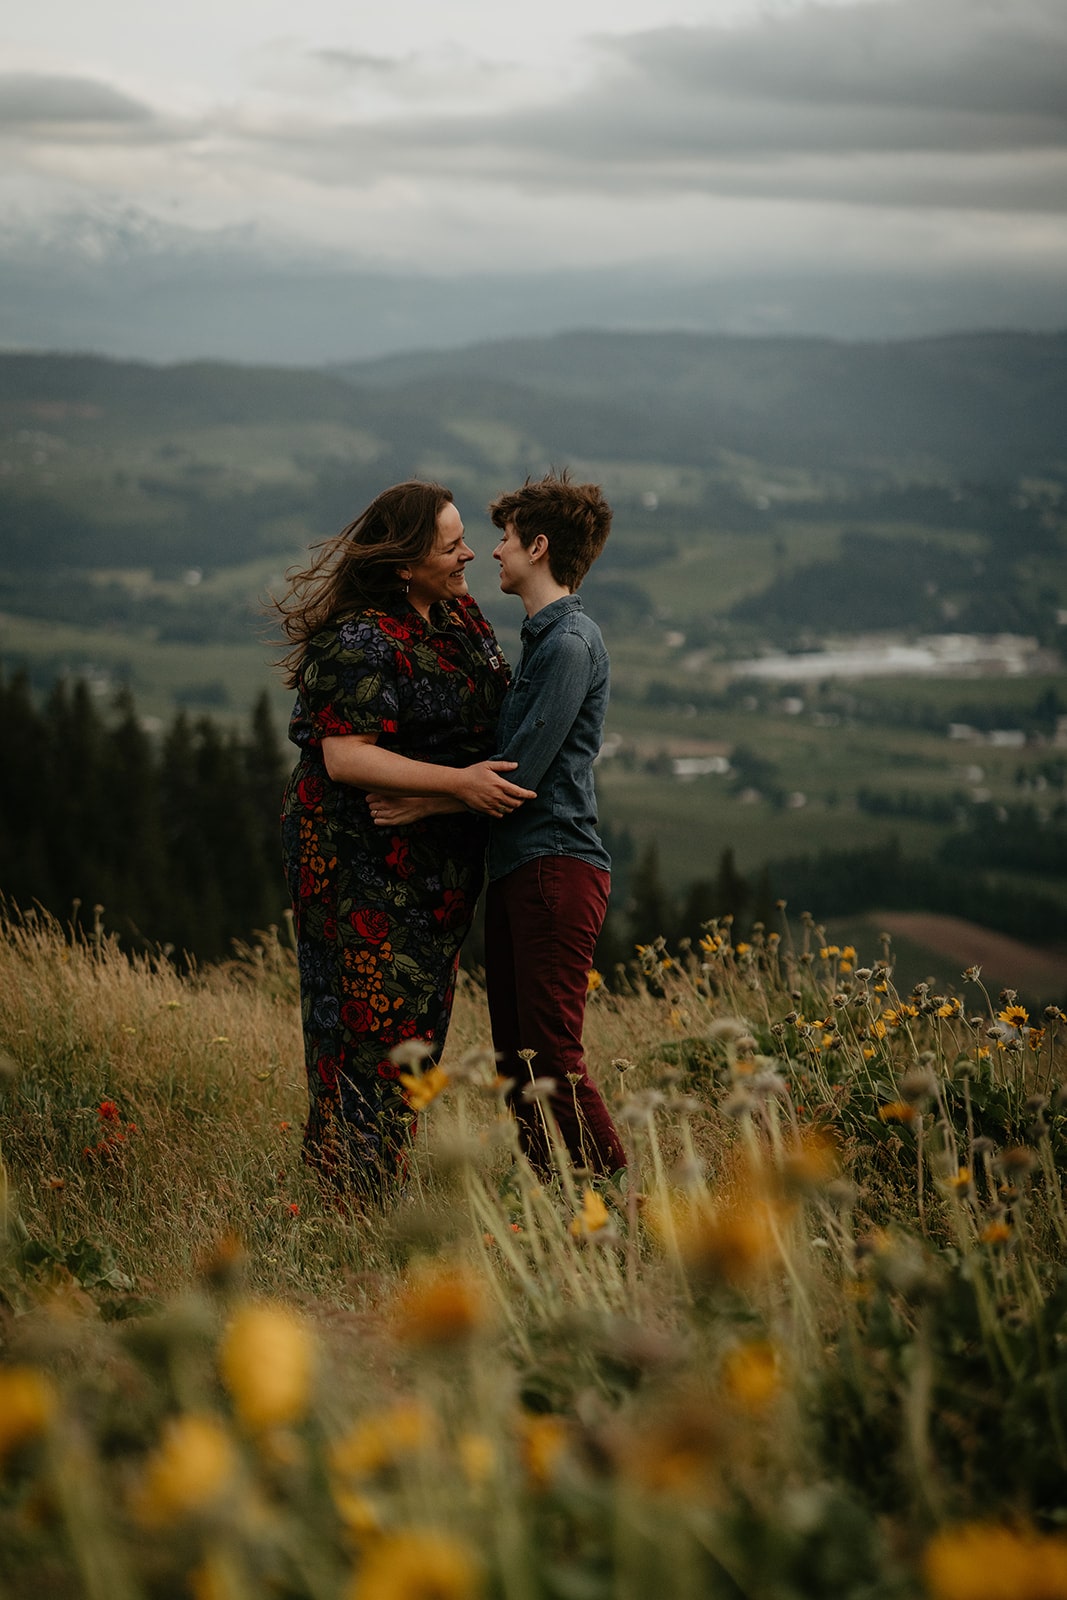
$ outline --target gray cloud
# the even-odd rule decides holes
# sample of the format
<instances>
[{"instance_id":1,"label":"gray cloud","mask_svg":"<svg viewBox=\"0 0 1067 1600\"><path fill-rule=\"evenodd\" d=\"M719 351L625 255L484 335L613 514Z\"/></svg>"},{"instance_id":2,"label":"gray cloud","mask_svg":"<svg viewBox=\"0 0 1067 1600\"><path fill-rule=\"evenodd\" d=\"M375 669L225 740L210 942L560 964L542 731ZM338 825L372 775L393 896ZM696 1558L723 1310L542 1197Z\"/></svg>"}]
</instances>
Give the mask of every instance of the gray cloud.
<instances>
[{"instance_id":1,"label":"gray cloud","mask_svg":"<svg viewBox=\"0 0 1067 1600\"><path fill-rule=\"evenodd\" d=\"M150 108L106 84L90 79L29 73L0 73L0 127L38 129L51 125L67 126L74 124L113 125L122 129L154 122L154 115Z\"/></svg>"},{"instance_id":2,"label":"gray cloud","mask_svg":"<svg viewBox=\"0 0 1067 1600\"><path fill-rule=\"evenodd\" d=\"M390 173L428 174L507 183L541 191L668 192L1004 210L1064 211L1067 198L1067 6L1055 0L876 0L851 7L817 5L736 29L672 27L600 42L599 75L586 90L553 104L494 114L425 117L291 130L275 148L281 164L327 184L359 182ZM351 58L351 69L382 70L371 58Z\"/></svg>"}]
</instances>

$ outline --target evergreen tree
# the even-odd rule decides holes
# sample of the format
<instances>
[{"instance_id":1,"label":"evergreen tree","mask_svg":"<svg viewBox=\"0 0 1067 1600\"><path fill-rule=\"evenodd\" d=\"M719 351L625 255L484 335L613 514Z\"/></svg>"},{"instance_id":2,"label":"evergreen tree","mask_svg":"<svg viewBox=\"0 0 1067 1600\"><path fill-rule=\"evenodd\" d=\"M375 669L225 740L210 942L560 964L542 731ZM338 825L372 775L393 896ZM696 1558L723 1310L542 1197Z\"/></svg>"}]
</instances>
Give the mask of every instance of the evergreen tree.
<instances>
[{"instance_id":1,"label":"evergreen tree","mask_svg":"<svg viewBox=\"0 0 1067 1600\"><path fill-rule=\"evenodd\" d=\"M649 944L661 936L670 940L673 931L668 911L668 903L660 878L658 845L652 841L642 852L632 874L630 899L628 908L631 937L634 944Z\"/></svg>"}]
</instances>

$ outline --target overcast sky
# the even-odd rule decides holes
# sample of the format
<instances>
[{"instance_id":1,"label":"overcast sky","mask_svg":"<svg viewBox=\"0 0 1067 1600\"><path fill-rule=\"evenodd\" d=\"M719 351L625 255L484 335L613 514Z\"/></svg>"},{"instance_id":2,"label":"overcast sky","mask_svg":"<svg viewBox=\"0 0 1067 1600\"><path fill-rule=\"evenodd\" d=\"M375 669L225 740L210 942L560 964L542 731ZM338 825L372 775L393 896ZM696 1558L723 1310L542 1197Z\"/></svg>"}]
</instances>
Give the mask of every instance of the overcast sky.
<instances>
[{"instance_id":1,"label":"overcast sky","mask_svg":"<svg viewBox=\"0 0 1067 1600\"><path fill-rule=\"evenodd\" d=\"M267 253L331 254L368 266L442 273L649 266L696 272L981 272L1015 286L1067 276L1067 3L1063 0L530 0L392 0L374 5L328 0L186 0L171 9L131 0L40 0L8 11L0 32L0 197L11 240L59 216L119 217L210 238L249 229Z\"/></svg>"}]
</instances>

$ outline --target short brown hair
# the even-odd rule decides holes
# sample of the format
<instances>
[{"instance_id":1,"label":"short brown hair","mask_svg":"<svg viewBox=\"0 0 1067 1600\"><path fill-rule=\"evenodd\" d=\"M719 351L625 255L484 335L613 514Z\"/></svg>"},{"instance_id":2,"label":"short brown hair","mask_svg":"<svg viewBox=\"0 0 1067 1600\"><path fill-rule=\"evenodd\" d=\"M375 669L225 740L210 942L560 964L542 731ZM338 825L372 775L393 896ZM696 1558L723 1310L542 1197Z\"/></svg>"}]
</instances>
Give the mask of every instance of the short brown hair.
<instances>
[{"instance_id":1,"label":"short brown hair","mask_svg":"<svg viewBox=\"0 0 1067 1600\"><path fill-rule=\"evenodd\" d=\"M308 641L330 621L366 607L379 608L395 601L404 589L398 568L419 564L436 546L438 516L445 506L454 502L451 490L440 484L411 480L386 489L341 533L313 548L318 552L308 567L287 573L289 589L281 601L272 599L271 608L280 615L282 630L291 647L278 663L287 670L286 685L295 688Z\"/></svg>"},{"instance_id":2,"label":"short brown hair","mask_svg":"<svg viewBox=\"0 0 1067 1600\"><path fill-rule=\"evenodd\" d=\"M555 581L575 592L602 550L611 528L612 510L598 485L572 483L568 470L559 473L549 472L536 481L528 477L521 488L494 500L488 508L492 523L502 530L511 522L523 547L528 548L539 533L547 538L549 568Z\"/></svg>"}]
</instances>

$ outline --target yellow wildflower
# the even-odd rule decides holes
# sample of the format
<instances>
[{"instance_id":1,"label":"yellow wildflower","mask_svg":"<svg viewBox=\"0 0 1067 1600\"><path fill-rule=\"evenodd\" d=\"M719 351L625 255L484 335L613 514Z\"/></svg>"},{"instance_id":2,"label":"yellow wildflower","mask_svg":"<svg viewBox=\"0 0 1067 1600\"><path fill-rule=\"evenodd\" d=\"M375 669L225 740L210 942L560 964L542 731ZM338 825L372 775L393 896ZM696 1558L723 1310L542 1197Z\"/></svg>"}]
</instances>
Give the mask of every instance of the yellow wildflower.
<instances>
[{"instance_id":1,"label":"yellow wildflower","mask_svg":"<svg viewBox=\"0 0 1067 1600\"><path fill-rule=\"evenodd\" d=\"M1009 1224L1001 1220L993 1220L979 1234L980 1242L993 1245L1006 1244L1012 1239L1012 1230Z\"/></svg>"},{"instance_id":2,"label":"yellow wildflower","mask_svg":"<svg viewBox=\"0 0 1067 1600\"><path fill-rule=\"evenodd\" d=\"M57 1400L55 1391L49 1379L36 1369L26 1366L0 1367L0 1465L8 1455L45 1431L55 1413Z\"/></svg>"},{"instance_id":3,"label":"yellow wildflower","mask_svg":"<svg viewBox=\"0 0 1067 1600\"><path fill-rule=\"evenodd\" d=\"M721 1417L710 1406L704 1396L690 1394L678 1397L670 1407L657 1413L646 1428L633 1438L633 1447L623 1459L624 1467L645 1489L674 1496L699 1494L712 1484L722 1449Z\"/></svg>"},{"instance_id":4,"label":"yellow wildflower","mask_svg":"<svg viewBox=\"0 0 1067 1600\"><path fill-rule=\"evenodd\" d=\"M741 940L734 947L736 956L741 956L746 955L752 948L750 944Z\"/></svg>"},{"instance_id":5,"label":"yellow wildflower","mask_svg":"<svg viewBox=\"0 0 1067 1600\"><path fill-rule=\"evenodd\" d=\"M369 1546L349 1593L349 1600L474 1600L483 1593L482 1573L476 1554L468 1545L447 1534L428 1529L400 1529L375 1541Z\"/></svg>"},{"instance_id":6,"label":"yellow wildflower","mask_svg":"<svg viewBox=\"0 0 1067 1600\"><path fill-rule=\"evenodd\" d=\"M937 1008L936 1015L938 1018L945 1019L951 1018L959 1014L962 1008L961 1001L957 998L947 1001Z\"/></svg>"},{"instance_id":7,"label":"yellow wildflower","mask_svg":"<svg viewBox=\"0 0 1067 1600\"><path fill-rule=\"evenodd\" d=\"M1028 1011L1021 1005L1013 1004L998 1013L998 1021L1012 1028L1022 1029L1028 1026L1029 1022Z\"/></svg>"},{"instance_id":8,"label":"yellow wildflower","mask_svg":"<svg viewBox=\"0 0 1067 1600\"><path fill-rule=\"evenodd\" d=\"M915 1118L917 1113L914 1106L899 1100L884 1104L879 1109L878 1114L880 1121L887 1122L911 1123Z\"/></svg>"},{"instance_id":9,"label":"yellow wildflower","mask_svg":"<svg viewBox=\"0 0 1067 1600\"><path fill-rule=\"evenodd\" d=\"M765 1198L752 1196L745 1205L727 1212L712 1213L700 1205L673 1207L668 1217L650 1208L649 1221L663 1240L669 1239L672 1226L683 1260L700 1275L733 1283L741 1283L767 1270L779 1255L775 1229L776 1216L784 1213L784 1208Z\"/></svg>"},{"instance_id":10,"label":"yellow wildflower","mask_svg":"<svg viewBox=\"0 0 1067 1600\"><path fill-rule=\"evenodd\" d=\"M603 986L603 978L601 973L592 967L587 974L587 994L593 994Z\"/></svg>"},{"instance_id":11,"label":"yellow wildflower","mask_svg":"<svg viewBox=\"0 0 1067 1600\"><path fill-rule=\"evenodd\" d=\"M490 1481L496 1469L496 1452L492 1442L485 1434L469 1432L460 1435L457 1441L457 1452L465 1478L471 1486L478 1487Z\"/></svg>"},{"instance_id":12,"label":"yellow wildflower","mask_svg":"<svg viewBox=\"0 0 1067 1600\"><path fill-rule=\"evenodd\" d=\"M854 962L857 954L855 947L850 944L842 948L841 953L841 958L850 962Z\"/></svg>"},{"instance_id":13,"label":"yellow wildflower","mask_svg":"<svg viewBox=\"0 0 1067 1600\"><path fill-rule=\"evenodd\" d=\"M989 1524L973 1523L940 1531L927 1545L923 1558L924 1575L932 1600L1067 1600L1067 1540L1060 1536L1042 1536L1028 1529L1015 1529Z\"/></svg>"},{"instance_id":14,"label":"yellow wildflower","mask_svg":"<svg viewBox=\"0 0 1067 1600\"><path fill-rule=\"evenodd\" d=\"M955 1191L960 1192L967 1190L972 1184L972 1174L970 1168L964 1166L959 1168L956 1174L946 1179L947 1187Z\"/></svg>"},{"instance_id":15,"label":"yellow wildflower","mask_svg":"<svg viewBox=\"0 0 1067 1600\"><path fill-rule=\"evenodd\" d=\"M567 1444L569 1430L564 1418L551 1414L534 1415L522 1413L519 1420L521 1460L531 1483L538 1488L546 1487L552 1480Z\"/></svg>"},{"instance_id":16,"label":"yellow wildflower","mask_svg":"<svg viewBox=\"0 0 1067 1600\"><path fill-rule=\"evenodd\" d=\"M425 1407L415 1401L404 1401L363 1418L330 1447L330 1468L341 1476L358 1478L372 1476L385 1468L395 1466L403 1457L416 1454L432 1443L435 1432L434 1417Z\"/></svg>"},{"instance_id":17,"label":"yellow wildflower","mask_svg":"<svg viewBox=\"0 0 1067 1600\"><path fill-rule=\"evenodd\" d=\"M584 1190L582 1210L580 1214L573 1218L570 1224L570 1232L576 1238L588 1237L598 1232L607 1226L610 1220L609 1214L602 1198L592 1187L586 1185Z\"/></svg>"},{"instance_id":18,"label":"yellow wildflower","mask_svg":"<svg viewBox=\"0 0 1067 1600\"><path fill-rule=\"evenodd\" d=\"M137 1519L146 1527L164 1527L208 1508L231 1489L236 1479L237 1459L234 1447L223 1426L214 1417L190 1414L173 1418L166 1427L160 1444L146 1462L143 1479L132 1495L132 1508Z\"/></svg>"},{"instance_id":19,"label":"yellow wildflower","mask_svg":"<svg viewBox=\"0 0 1067 1600\"><path fill-rule=\"evenodd\" d=\"M425 1270L412 1276L397 1297L393 1308L398 1336L406 1342L420 1347L449 1344L468 1338L487 1321L488 1309L482 1287L467 1269L440 1267Z\"/></svg>"},{"instance_id":20,"label":"yellow wildflower","mask_svg":"<svg viewBox=\"0 0 1067 1600\"><path fill-rule=\"evenodd\" d=\"M884 1038L887 1033L887 1026L884 1020L880 1019L876 1019L871 1026L871 1033L879 1040Z\"/></svg>"},{"instance_id":21,"label":"yellow wildflower","mask_svg":"<svg viewBox=\"0 0 1067 1600\"><path fill-rule=\"evenodd\" d=\"M401 1073L399 1077L405 1101L415 1111L422 1111L448 1086L450 1078L439 1065L434 1065L428 1070L420 1074Z\"/></svg>"},{"instance_id":22,"label":"yellow wildflower","mask_svg":"<svg viewBox=\"0 0 1067 1600\"><path fill-rule=\"evenodd\" d=\"M226 1330L220 1350L219 1361L222 1379L233 1399L238 1416L244 1425L254 1431L291 1424L302 1419L307 1409L315 1353L310 1333L302 1321L288 1309L278 1304L247 1305L237 1312Z\"/></svg>"},{"instance_id":23,"label":"yellow wildflower","mask_svg":"<svg viewBox=\"0 0 1067 1600\"><path fill-rule=\"evenodd\" d=\"M1028 1045L1032 1052L1037 1052L1040 1050L1044 1040L1045 1034L1045 1029L1038 1027L1030 1027L1028 1035Z\"/></svg>"},{"instance_id":24,"label":"yellow wildflower","mask_svg":"<svg viewBox=\"0 0 1067 1600\"><path fill-rule=\"evenodd\" d=\"M714 935L709 934L700 939L699 944L701 951L707 955L712 955L717 953L721 950L723 943L722 939Z\"/></svg>"},{"instance_id":25,"label":"yellow wildflower","mask_svg":"<svg viewBox=\"0 0 1067 1600\"><path fill-rule=\"evenodd\" d=\"M768 1341L756 1340L736 1346L727 1353L722 1367L724 1386L728 1397L739 1408L753 1414L765 1410L779 1392L781 1385L780 1363L776 1348Z\"/></svg>"},{"instance_id":26,"label":"yellow wildflower","mask_svg":"<svg viewBox=\"0 0 1067 1600\"><path fill-rule=\"evenodd\" d=\"M336 1482L331 1484L331 1498L344 1529L357 1542L381 1533L381 1518L373 1502L366 1495Z\"/></svg>"}]
</instances>

